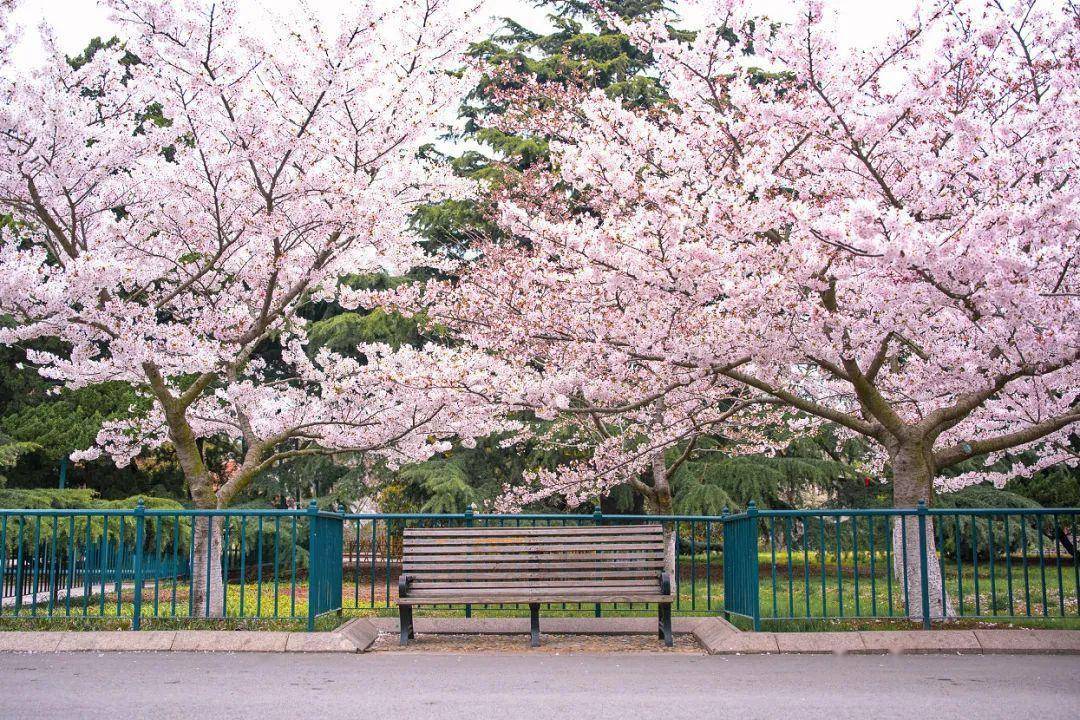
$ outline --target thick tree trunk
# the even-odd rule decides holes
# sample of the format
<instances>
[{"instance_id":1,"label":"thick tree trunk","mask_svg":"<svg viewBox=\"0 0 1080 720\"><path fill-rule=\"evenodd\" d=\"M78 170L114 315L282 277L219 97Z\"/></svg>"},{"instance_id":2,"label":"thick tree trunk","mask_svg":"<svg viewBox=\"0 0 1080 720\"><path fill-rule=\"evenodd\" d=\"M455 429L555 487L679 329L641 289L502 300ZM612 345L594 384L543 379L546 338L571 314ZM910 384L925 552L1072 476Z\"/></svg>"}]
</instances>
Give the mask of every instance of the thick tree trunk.
<instances>
[{"instance_id":1,"label":"thick tree trunk","mask_svg":"<svg viewBox=\"0 0 1080 720\"><path fill-rule=\"evenodd\" d=\"M190 584L192 615L196 617L223 617L225 613L225 600L223 594L222 555L222 534L224 518L220 516L194 516L191 530L194 537ZM220 501L196 440L190 426L181 414L167 413L170 436L192 498L196 507L201 510L218 510Z\"/></svg>"},{"instance_id":2,"label":"thick tree trunk","mask_svg":"<svg viewBox=\"0 0 1080 720\"><path fill-rule=\"evenodd\" d=\"M194 553L192 560L191 592L194 617L224 617L225 607L222 565L222 517L199 516L194 518L193 526L194 540Z\"/></svg>"},{"instance_id":3,"label":"thick tree trunk","mask_svg":"<svg viewBox=\"0 0 1080 720\"><path fill-rule=\"evenodd\" d=\"M670 486L667 476L667 471L662 452L658 452L653 455L651 462L652 474L652 496L646 496L645 502L648 513L660 516L671 516L673 512L673 500ZM674 522L663 522L665 549L665 568L674 583L677 569Z\"/></svg>"},{"instance_id":4,"label":"thick tree trunk","mask_svg":"<svg viewBox=\"0 0 1080 720\"><path fill-rule=\"evenodd\" d=\"M907 607L907 616L913 619L923 619L920 530L917 516L909 516L904 519L894 518L892 531L893 565L892 570ZM920 501L930 505L934 472L929 454L924 445L916 443L891 449L890 456L894 480L894 508L915 508ZM944 580L937 557L935 532L932 518L926 517L925 537L929 618L940 619L956 615L949 597L943 590Z\"/></svg>"}]
</instances>

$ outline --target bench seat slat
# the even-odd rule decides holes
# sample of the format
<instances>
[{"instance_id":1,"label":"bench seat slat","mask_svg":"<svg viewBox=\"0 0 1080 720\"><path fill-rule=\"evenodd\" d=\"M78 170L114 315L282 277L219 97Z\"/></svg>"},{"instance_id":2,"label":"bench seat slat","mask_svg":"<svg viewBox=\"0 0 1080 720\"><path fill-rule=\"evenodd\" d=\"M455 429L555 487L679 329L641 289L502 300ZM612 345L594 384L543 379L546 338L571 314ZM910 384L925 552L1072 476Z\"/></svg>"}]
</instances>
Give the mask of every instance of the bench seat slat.
<instances>
[{"instance_id":1,"label":"bench seat slat","mask_svg":"<svg viewBox=\"0 0 1080 720\"><path fill-rule=\"evenodd\" d=\"M444 594L421 597L406 596L398 600L398 605L471 604L513 604L577 602L586 603L669 603L674 601L674 595L664 595L657 591L636 593L604 592L600 593L584 592L579 594L558 592L549 594L545 593L538 593L529 590L519 593L495 594L487 592L475 592L456 594Z\"/></svg>"},{"instance_id":2,"label":"bench seat slat","mask_svg":"<svg viewBox=\"0 0 1080 720\"><path fill-rule=\"evenodd\" d=\"M404 538L436 537L441 538L511 535L534 536L554 535L563 537L578 535L617 535L631 533L663 533L662 525L649 525L563 526L528 527L524 526L491 526L442 528L404 527Z\"/></svg>"},{"instance_id":3,"label":"bench seat slat","mask_svg":"<svg viewBox=\"0 0 1080 720\"><path fill-rule=\"evenodd\" d=\"M648 586L656 588L657 584L654 578L638 578L583 580L570 580L559 578L531 579L532 580L504 579L462 580L456 579L447 581L443 580L438 581L418 580L411 583L409 587L409 593L421 590L431 590L465 588L502 588L525 587L535 588L562 587L576 588L586 586Z\"/></svg>"},{"instance_id":4,"label":"bench seat slat","mask_svg":"<svg viewBox=\"0 0 1080 720\"><path fill-rule=\"evenodd\" d=\"M574 544L500 544L457 546L456 547L432 545L419 548L409 545L404 548L411 553L421 552L425 554L473 554L519 552L524 553L582 552L595 553L623 551L660 551L663 547L661 543L641 543L629 542L621 543L580 545Z\"/></svg>"},{"instance_id":5,"label":"bench seat slat","mask_svg":"<svg viewBox=\"0 0 1080 720\"><path fill-rule=\"evenodd\" d=\"M456 573L409 574L415 584L438 582L483 582L519 580L533 585L545 580L562 581L578 583L595 578L615 581L645 578L654 580L659 570L643 570L641 571L602 571L598 572L580 571L516 571L512 573L478 573L474 574Z\"/></svg>"},{"instance_id":6,"label":"bench seat slat","mask_svg":"<svg viewBox=\"0 0 1080 720\"><path fill-rule=\"evenodd\" d=\"M596 562L600 563L619 562L631 563L636 562L662 562L664 558L663 553L607 553L602 555L586 553L562 553L546 555L541 559L527 553L509 553L494 555L473 555L468 558L484 562L531 562L536 564L543 563L564 562ZM417 555L409 554L406 558L410 565L436 565L441 562L459 562L463 559L459 556L433 555Z\"/></svg>"},{"instance_id":7,"label":"bench seat slat","mask_svg":"<svg viewBox=\"0 0 1080 720\"><path fill-rule=\"evenodd\" d=\"M515 534L509 534L497 536L480 536L439 539L430 537L420 538L405 537L404 546L410 548L436 547L451 548L478 546L492 546L520 544L534 546L542 546L550 544L566 544L602 547L613 545L632 543L643 543L662 544L663 540L662 533L654 534L626 534L602 536L581 535L577 536L531 536Z\"/></svg>"},{"instance_id":8,"label":"bench seat slat","mask_svg":"<svg viewBox=\"0 0 1080 720\"><path fill-rule=\"evenodd\" d=\"M659 559L640 561L611 561L601 562L593 560L546 562L533 562L528 560L499 562L463 562L458 559L432 564L419 564L407 562L403 565L403 571L408 574L429 571L460 570L483 570L524 571L550 569L557 570L588 570L627 569L655 569L660 570L664 568L664 561Z\"/></svg>"}]
</instances>

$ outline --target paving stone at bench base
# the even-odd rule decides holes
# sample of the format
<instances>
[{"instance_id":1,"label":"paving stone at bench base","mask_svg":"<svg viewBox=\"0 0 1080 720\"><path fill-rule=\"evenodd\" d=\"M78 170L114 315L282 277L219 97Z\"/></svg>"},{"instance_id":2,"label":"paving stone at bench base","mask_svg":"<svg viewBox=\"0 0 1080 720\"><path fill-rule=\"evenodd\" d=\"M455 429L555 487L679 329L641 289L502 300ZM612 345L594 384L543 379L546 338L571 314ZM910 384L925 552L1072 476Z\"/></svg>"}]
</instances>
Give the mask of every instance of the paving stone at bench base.
<instances>
[{"instance_id":1,"label":"paving stone at bench base","mask_svg":"<svg viewBox=\"0 0 1080 720\"><path fill-rule=\"evenodd\" d=\"M68 633L55 631L34 632L30 631L5 631L0 633L0 651L39 652L51 652L56 650L59 643Z\"/></svg>"},{"instance_id":2,"label":"paving stone at bench base","mask_svg":"<svg viewBox=\"0 0 1080 720\"><path fill-rule=\"evenodd\" d=\"M365 651L372 645L379 635L379 629L369 618L356 618L346 623L335 631L335 634L342 636L351 642L357 651Z\"/></svg>"},{"instance_id":3,"label":"paving stone at bench base","mask_svg":"<svg viewBox=\"0 0 1080 720\"><path fill-rule=\"evenodd\" d=\"M64 634L56 649L61 652L72 651L166 651L171 649L176 633L171 631L124 631L99 631L69 632Z\"/></svg>"},{"instance_id":4,"label":"paving stone at bench base","mask_svg":"<svg viewBox=\"0 0 1080 720\"><path fill-rule=\"evenodd\" d=\"M1080 631L1072 630L1008 629L978 629L973 632L983 651L987 653L1037 653L1060 654L1080 654Z\"/></svg>"},{"instance_id":5,"label":"paving stone at bench base","mask_svg":"<svg viewBox=\"0 0 1080 720\"><path fill-rule=\"evenodd\" d=\"M981 653L981 647L973 632L966 630L925 630L923 631L868 631L859 633L866 651L886 653Z\"/></svg>"},{"instance_id":6,"label":"paving stone at bench base","mask_svg":"<svg viewBox=\"0 0 1080 720\"><path fill-rule=\"evenodd\" d=\"M775 634L779 652L785 653L810 653L833 654L862 653L866 651L861 635L857 632L825 632L809 633L797 632L791 633L779 632Z\"/></svg>"},{"instance_id":7,"label":"paving stone at bench base","mask_svg":"<svg viewBox=\"0 0 1080 720\"><path fill-rule=\"evenodd\" d=\"M361 648L349 638L337 632L294 632L288 634L285 650L289 652L354 653L358 652Z\"/></svg>"},{"instance_id":8,"label":"paving stone at bench base","mask_svg":"<svg viewBox=\"0 0 1080 720\"><path fill-rule=\"evenodd\" d=\"M281 652L285 650L288 637L290 633L281 631L273 632L251 631L177 631L172 650L177 651L246 652Z\"/></svg>"},{"instance_id":9,"label":"paving stone at bench base","mask_svg":"<svg viewBox=\"0 0 1080 720\"><path fill-rule=\"evenodd\" d=\"M772 633L715 632L696 635L698 640L710 655L724 654L774 654L779 652L776 636Z\"/></svg>"}]
</instances>

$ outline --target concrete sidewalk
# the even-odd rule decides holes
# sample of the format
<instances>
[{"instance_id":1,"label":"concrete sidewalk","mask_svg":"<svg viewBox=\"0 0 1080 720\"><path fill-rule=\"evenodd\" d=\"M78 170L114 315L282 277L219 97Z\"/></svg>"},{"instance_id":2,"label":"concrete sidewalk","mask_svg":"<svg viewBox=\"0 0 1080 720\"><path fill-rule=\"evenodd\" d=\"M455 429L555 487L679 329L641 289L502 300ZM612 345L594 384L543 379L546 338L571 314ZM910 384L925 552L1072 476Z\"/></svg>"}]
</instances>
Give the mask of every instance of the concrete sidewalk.
<instances>
[{"instance_id":1,"label":"concrete sidewalk","mask_svg":"<svg viewBox=\"0 0 1080 720\"><path fill-rule=\"evenodd\" d=\"M769 633L742 632L721 618L674 617L673 629L676 634L692 634L707 652L713 655L773 654L1080 654L1080 630L992 629L960 630ZM173 631L0 632L0 651L29 652L116 651L287 652L356 653L369 649L380 633L398 633L396 618L355 618L333 632ZM647 617L584 618L541 618L541 629L544 634L595 635L656 634L656 619ZM528 635L528 618L416 618L417 634Z\"/></svg>"}]
</instances>

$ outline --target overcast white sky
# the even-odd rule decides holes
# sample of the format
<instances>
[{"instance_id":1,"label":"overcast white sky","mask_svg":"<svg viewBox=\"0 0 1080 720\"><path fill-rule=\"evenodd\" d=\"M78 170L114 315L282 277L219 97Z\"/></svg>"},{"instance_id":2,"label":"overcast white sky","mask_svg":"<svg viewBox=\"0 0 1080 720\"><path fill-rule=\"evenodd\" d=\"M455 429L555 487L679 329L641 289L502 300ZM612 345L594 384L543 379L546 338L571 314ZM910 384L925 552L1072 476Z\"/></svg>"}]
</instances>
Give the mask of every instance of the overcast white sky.
<instances>
[{"instance_id":1,"label":"overcast white sky","mask_svg":"<svg viewBox=\"0 0 1080 720\"><path fill-rule=\"evenodd\" d=\"M63 50L70 55L79 53L90 38L97 36L108 37L116 33L108 19L109 11L97 4L96 0L22 0L15 16L16 22L27 30L14 50L13 59L17 66L31 66L40 61L43 55L36 28L43 20L52 27ZM879 39L891 29L896 19L908 14L915 4L915 0L826 0L826 4L837 11L841 35L839 44L856 46L869 44ZM492 15L513 17L529 27L540 30L545 28L545 10L538 10L527 0L489 0L488 9ZM241 5L250 11L257 22L268 14L287 15L296 0L241 0ZM763 12L778 19L789 19L802 3L798 0L758 0L755 4ZM686 25L692 26L694 18L701 17L701 10L693 6L700 4L679 0L673 4L687 19ZM310 4L330 16L350 0L310 0Z\"/></svg>"}]
</instances>

